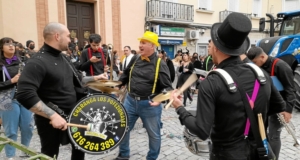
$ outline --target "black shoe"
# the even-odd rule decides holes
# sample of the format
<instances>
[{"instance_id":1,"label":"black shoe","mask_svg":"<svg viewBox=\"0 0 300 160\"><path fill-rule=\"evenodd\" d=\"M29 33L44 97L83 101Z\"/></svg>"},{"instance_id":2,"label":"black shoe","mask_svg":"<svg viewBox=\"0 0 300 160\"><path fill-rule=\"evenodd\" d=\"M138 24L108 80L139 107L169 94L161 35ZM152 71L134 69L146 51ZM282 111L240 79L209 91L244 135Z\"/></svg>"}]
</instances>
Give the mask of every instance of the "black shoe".
<instances>
[{"instance_id":1,"label":"black shoe","mask_svg":"<svg viewBox=\"0 0 300 160\"><path fill-rule=\"evenodd\" d=\"M113 160L129 160L129 157L121 157L119 153L118 157L117 157Z\"/></svg>"}]
</instances>

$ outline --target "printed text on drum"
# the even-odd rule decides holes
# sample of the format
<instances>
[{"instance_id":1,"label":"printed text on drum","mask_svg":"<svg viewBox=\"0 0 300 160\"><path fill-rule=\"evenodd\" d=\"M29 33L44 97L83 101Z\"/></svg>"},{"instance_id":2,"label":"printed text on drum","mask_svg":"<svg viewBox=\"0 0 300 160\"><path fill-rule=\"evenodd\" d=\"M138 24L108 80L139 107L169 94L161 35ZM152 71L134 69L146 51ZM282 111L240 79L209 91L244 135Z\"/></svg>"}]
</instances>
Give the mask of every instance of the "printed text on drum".
<instances>
[{"instance_id":1,"label":"printed text on drum","mask_svg":"<svg viewBox=\"0 0 300 160\"><path fill-rule=\"evenodd\" d=\"M90 98L84 101L78 106L81 106L77 108L73 114L74 117L77 117L81 110L86 106L90 104L98 101L99 102L105 102L109 103L115 107L119 114L121 118L121 127L125 127L126 125L125 117L122 109L120 105L120 104L117 103L116 100L112 99L112 98L100 97L94 98L96 97L91 97L93 98Z\"/></svg>"},{"instance_id":2,"label":"printed text on drum","mask_svg":"<svg viewBox=\"0 0 300 160\"><path fill-rule=\"evenodd\" d=\"M73 134L73 137L74 139L81 147L91 151L99 151L99 146L101 151L106 150L110 148L115 145L115 143L113 139L111 138L104 142L100 143L96 143L88 141L86 141L86 139L80 135L80 132L77 132Z\"/></svg>"}]
</instances>

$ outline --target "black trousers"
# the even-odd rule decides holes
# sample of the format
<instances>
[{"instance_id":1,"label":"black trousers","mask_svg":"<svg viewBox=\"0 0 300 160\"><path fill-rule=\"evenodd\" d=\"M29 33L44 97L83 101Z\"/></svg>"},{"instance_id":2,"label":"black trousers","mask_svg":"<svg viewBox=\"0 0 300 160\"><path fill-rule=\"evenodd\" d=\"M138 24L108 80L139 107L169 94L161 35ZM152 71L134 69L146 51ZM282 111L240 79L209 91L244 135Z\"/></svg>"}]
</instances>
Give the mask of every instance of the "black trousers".
<instances>
[{"instance_id":1,"label":"black trousers","mask_svg":"<svg viewBox=\"0 0 300 160\"><path fill-rule=\"evenodd\" d=\"M49 119L42 117L38 115L35 115L35 121L40 139L41 143L41 153L53 158L55 155L57 160L58 157L60 144L65 144L70 143L70 140L67 134L67 130L65 131L53 128L53 126L49 123L50 121ZM71 160L84 160L84 152L83 152L79 150L75 149L75 147L71 142L72 148Z\"/></svg>"},{"instance_id":2,"label":"black trousers","mask_svg":"<svg viewBox=\"0 0 300 160\"><path fill-rule=\"evenodd\" d=\"M210 152L210 160L258 160L258 157L256 153L252 149L252 145L255 145L255 142L250 141L243 139L231 145L212 145L212 149Z\"/></svg>"},{"instance_id":3,"label":"black trousers","mask_svg":"<svg viewBox=\"0 0 300 160\"><path fill-rule=\"evenodd\" d=\"M190 101L193 101L192 97L190 92L191 92L190 88L186 89L183 93L184 96L183 101L184 106L186 106L186 101L188 97Z\"/></svg>"}]
</instances>

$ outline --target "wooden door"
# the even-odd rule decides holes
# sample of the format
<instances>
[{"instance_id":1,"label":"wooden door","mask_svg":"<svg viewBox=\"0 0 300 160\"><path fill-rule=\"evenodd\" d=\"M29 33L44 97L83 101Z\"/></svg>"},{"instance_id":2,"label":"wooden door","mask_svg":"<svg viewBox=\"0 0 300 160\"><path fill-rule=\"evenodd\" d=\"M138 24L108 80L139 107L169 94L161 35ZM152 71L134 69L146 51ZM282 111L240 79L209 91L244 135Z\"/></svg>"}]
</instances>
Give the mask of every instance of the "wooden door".
<instances>
[{"instance_id":1,"label":"wooden door","mask_svg":"<svg viewBox=\"0 0 300 160\"><path fill-rule=\"evenodd\" d=\"M79 48L83 47L84 45L84 40L88 40L89 35L93 33L95 33L94 14L94 7L92 3L86 3L70 1L67 1L67 26L71 34L71 38L73 42L74 37L78 37L78 44Z\"/></svg>"}]
</instances>

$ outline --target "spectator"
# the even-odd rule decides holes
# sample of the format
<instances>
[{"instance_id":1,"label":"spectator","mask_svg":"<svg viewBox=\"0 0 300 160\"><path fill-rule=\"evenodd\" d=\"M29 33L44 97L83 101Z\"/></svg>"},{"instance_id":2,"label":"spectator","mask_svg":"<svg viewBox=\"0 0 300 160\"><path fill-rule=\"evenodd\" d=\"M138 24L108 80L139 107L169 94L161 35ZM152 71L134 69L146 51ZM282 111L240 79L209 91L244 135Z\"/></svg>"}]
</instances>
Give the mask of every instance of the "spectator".
<instances>
[{"instance_id":1,"label":"spectator","mask_svg":"<svg viewBox=\"0 0 300 160\"><path fill-rule=\"evenodd\" d=\"M89 39L90 47L87 48L83 50L81 55L80 62L79 70L84 71L85 71L87 76L99 75L100 74L104 73L104 68L107 64L107 60L106 59L108 58L106 54L104 53L104 49L101 48L100 44L101 40L101 36L98 34L91 34L89 37Z\"/></svg>"},{"instance_id":2,"label":"spectator","mask_svg":"<svg viewBox=\"0 0 300 160\"><path fill-rule=\"evenodd\" d=\"M29 58L30 58L37 52L34 51L35 45L34 41L30 40L29 39L26 43L26 47L27 47L25 50L25 55Z\"/></svg>"},{"instance_id":3,"label":"spectator","mask_svg":"<svg viewBox=\"0 0 300 160\"><path fill-rule=\"evenodd\" d=\"M177 85L177 88L180 88L189 77L192 73L194 69L193 63L192 63L190 59L189 54L188 52L184 52L183 54L182 52L183 59L181 63L181 65L179 69L179 72L181 72L181 76L180 74ZM190 101L191 104L193 100L190 93L190 89L188 89L183 92L184 96L183 103L184 106L186 106L186 101L188 97Z\"/></svg>"},{"instance_id":4,"label":"spectator","mask_svg":"<svg viewBox=\"0 0 300 160\"><path fill-rule=\"evenodd\" d=\"M137 54L136 50L131 50L131 52L134 56L135 55Z\"/></svg>"},{"instance_id":5,"label":"spectator","mask_svg":"<svg viewBox=\"0 0 300 160\"><path fill-rule=\"evenodd\" d=\"M28 147L31 140L33 134L32 129L33 131L33 126L31 126L32 117L32 113L21 105L18 101L14 98L11 103L10 108L5 108L7 109L0 112L2 118L4 130L5 132L5 136L17 142L18 132L18 127L20 127L21 135L21 143ZM0 67L1 72L0 77L1 82L0 83L0 90L12 89L12 94L15 95L16 87L17 83L19 79L20 73L18 73L20 68L19 67L20 62L17 56L17 52L15 48L14 39L6 37L1 39L0 40L0 63L1 69ZM9 145L5 145L5 149L6 157L12 160L15 155L15 147ZM7 69L7 74L3 71ZM3 69L4 66L4 70Z\"/></svg>"},{"instance_id":6,"label":"spectator","mask_svg":"<svg viewBox=\"0 0 300 160\"><path fill-rule=\"evenodd\" d=\"M158 57L159 57L166 62L167 65L169 69L171 78L171 82L174 82L175 75L175 71L174 66L172 62L167 56L165 51L164 50L160 50L162 51L159 51Z\"/></svg>"}]
</instances>

